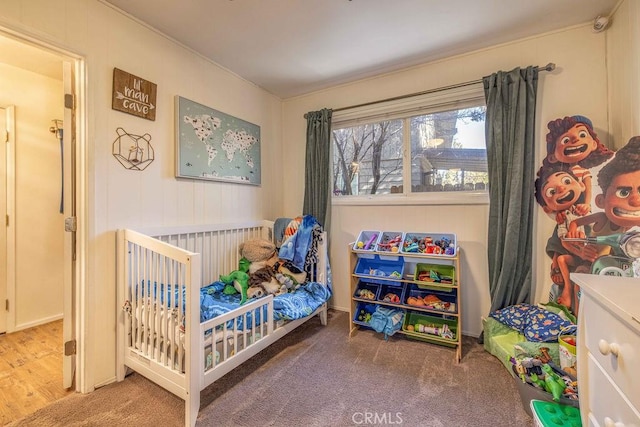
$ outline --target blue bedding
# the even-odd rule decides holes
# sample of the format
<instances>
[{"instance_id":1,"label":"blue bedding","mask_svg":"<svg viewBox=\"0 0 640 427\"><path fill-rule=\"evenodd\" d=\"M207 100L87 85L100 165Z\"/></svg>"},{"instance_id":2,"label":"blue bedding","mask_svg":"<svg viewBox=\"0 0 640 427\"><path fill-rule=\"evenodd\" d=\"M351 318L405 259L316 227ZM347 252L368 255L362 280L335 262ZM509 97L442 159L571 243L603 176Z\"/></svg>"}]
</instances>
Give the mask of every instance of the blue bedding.
<instances>
[{"instance_id":1,"label":"blue bedding","mask_svg":"<svg viewBox=\"0 0 640 427\"><path fill-rule=\"evenodd\" d=\"M274 320L294 320L308 316L330 298L331 294L328 288L317 282L308 282L303 285L293 293L288 293L280 295L274 297ZM240 307L240 294L225 295L222 291L226 285L221 282L215 282L207 287L202 287L200 291L201 313L200 320L203 322L223 314ZM260 322L258 311L257 324Z\"/></svg>"}]
</instances>

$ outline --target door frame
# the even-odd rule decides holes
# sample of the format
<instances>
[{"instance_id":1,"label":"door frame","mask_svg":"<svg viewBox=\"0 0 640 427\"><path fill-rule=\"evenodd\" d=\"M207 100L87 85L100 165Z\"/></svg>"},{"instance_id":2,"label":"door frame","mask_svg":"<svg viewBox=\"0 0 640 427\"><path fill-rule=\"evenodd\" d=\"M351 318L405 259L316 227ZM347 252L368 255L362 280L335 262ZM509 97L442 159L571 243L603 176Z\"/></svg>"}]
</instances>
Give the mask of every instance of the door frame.
<instances>
[{"instance_id":1,"label":"door frame","mask_svg":"<svg viewBox=\"0 0 640 427\"><path fill-rule=\"evenodd\" d=\"M75 198L75 214L77 227L75 231L75 250L65 250L65 264L71 263L69 283L65 283L64 289L65 301L63 331L66 340L70 337L76 342L72 365L75 365L75 372L71 372L72 377L69 383L76 391L85 393L93 390L92 373L86 371L88 346L84 338L88 336L87 293L86 285L88 224L87 226L88 201L87 136L87 121L86 104L87 84L85 57L20 30L13 29L0 22L0 36L6 37L60 55L64 66L71 70L71 81L63 81L63 86L71 88L73 97L72 121L71 126L64 125L72 134L74 158L65 168L74 169L65 175L73 177L73 182L65 185L65 192L75 190L70 196ZM12 295L15 302L15 276L13 282L7 282L7 298ZM12 315L8 315L7 324L7 332L15 328L15 310ZM12 237L9 229L7 229L8 247L11 238L15 246L15 228ZM12 187L7 181L7 192L12 191L15 200L15 181ZM74 239L65 238L65 245ZM6 258L9 265L11 254ZM75 252L75 260L70 258ZM60 350L64 352L64 342ZM11 214L8 207L6 213ZM65 116L68 111L65 106ZM65 215L67 215L65 200ZM7 123L7 129L11 124ZM10 144L13 148L16 144Z\"/></svg>"},{"instance_id":2,"label":"door frame","mask_svg":"<svg viewBox=\"0 0 640 427\"><path fill-rule=\"evenodd\" d=\"M6 245L7 249L6 264L6 298L9 304L6 314L6 332L9 333L15 330L15 265L16 261L15 256L15 250L10 249L15 248L15 173L15 105L10 105L5 107L6 113L6 118L5 127L8 133L8 138L6 142L6 156L5 160L6 164L6 213L9 220L6 227ZM10 203L12 199L14 202Z\"/></svg>"}]
</instances>

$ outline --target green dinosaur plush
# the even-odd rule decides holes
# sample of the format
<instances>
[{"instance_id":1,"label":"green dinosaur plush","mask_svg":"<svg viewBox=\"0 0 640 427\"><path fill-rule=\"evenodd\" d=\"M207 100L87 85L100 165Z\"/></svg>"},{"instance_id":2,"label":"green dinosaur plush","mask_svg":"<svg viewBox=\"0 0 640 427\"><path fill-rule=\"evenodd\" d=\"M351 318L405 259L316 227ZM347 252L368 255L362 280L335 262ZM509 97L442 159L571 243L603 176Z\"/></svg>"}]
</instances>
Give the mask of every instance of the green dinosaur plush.
<instances>
[{"instance_id":1,"label":"green dinosaur plush","mask_svg":"<svg viewBox=\"0 0 640 427\"><path fill-rule=\"evenodd\" d=\"M249 285L249 277L248 272L250 263L246 258L242 258L239 262L239 269L232 272L228 275L221 275L219 280L226 285L223 291L224 294L229 295L237 293L240 293L241 297L240 304L244 304L248 299L247 292Z\"/></svg>"}]
</instances>

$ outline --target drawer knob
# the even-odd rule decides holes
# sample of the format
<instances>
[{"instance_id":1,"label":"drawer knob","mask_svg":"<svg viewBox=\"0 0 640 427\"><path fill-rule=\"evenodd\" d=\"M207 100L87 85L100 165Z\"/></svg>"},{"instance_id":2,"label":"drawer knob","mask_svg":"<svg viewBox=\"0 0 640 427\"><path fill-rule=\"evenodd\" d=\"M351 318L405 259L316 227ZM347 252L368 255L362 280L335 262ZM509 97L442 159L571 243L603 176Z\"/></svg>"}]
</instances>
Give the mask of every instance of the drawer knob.
<instances>
[{"instance_id":1,"label":"drawer knob","mask_svg":"<svg viewBox=\"0 0 640 427\"><path fill-rule=\"evenodd\" d=\"M605 356L609 354L611 354L616 357L619 355L619 348L618 344L614 343L610 343L603 339L601 339L598 344L600 353Z\"/></svg>"},{"instance_id":2,"label":"drawer knob","mask_svg":"<svg viewBox=\"0 0 640 427\"><path fill-rule=\"evenodd\" d=\"M607 417L604 418L604 423L605 427L624 427L624 424L621 422L614 422L611 418Z\"/></svg>"}]
</instances>

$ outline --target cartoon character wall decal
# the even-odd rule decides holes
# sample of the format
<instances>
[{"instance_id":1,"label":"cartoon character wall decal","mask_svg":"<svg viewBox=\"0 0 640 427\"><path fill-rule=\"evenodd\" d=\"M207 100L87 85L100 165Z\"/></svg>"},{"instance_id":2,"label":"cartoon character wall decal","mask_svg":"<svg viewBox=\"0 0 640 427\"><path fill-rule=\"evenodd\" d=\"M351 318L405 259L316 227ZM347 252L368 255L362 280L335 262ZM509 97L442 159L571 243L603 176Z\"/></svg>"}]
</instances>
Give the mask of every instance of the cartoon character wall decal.
<instances>
[{"instance_id":1,"label":"cartoon character wall decal","mask_svg":"<svg viewBox=\"0 0 640 427\"><path fill-rule=\"evenodd\" d=\"M548 123L548 132L545 139L547 151L537 175L535 186L536 201L555 224L554 231L547 241L546 252L551 259L552 299L577 313L579 305L579 289L569 278L570 272L587 272L600 271L602 261L613 251L610 245L602 242L619 241L612 237L636 227L640 228L640 137L635 137L616 153L603 145L594 130L591 120L584 116L576 115L553 120ZM616 261L624 268L615 268L617 272L624 271L632 263ZM599 267L595 268L597 260Z\"/></svg>"}]
</instances>

